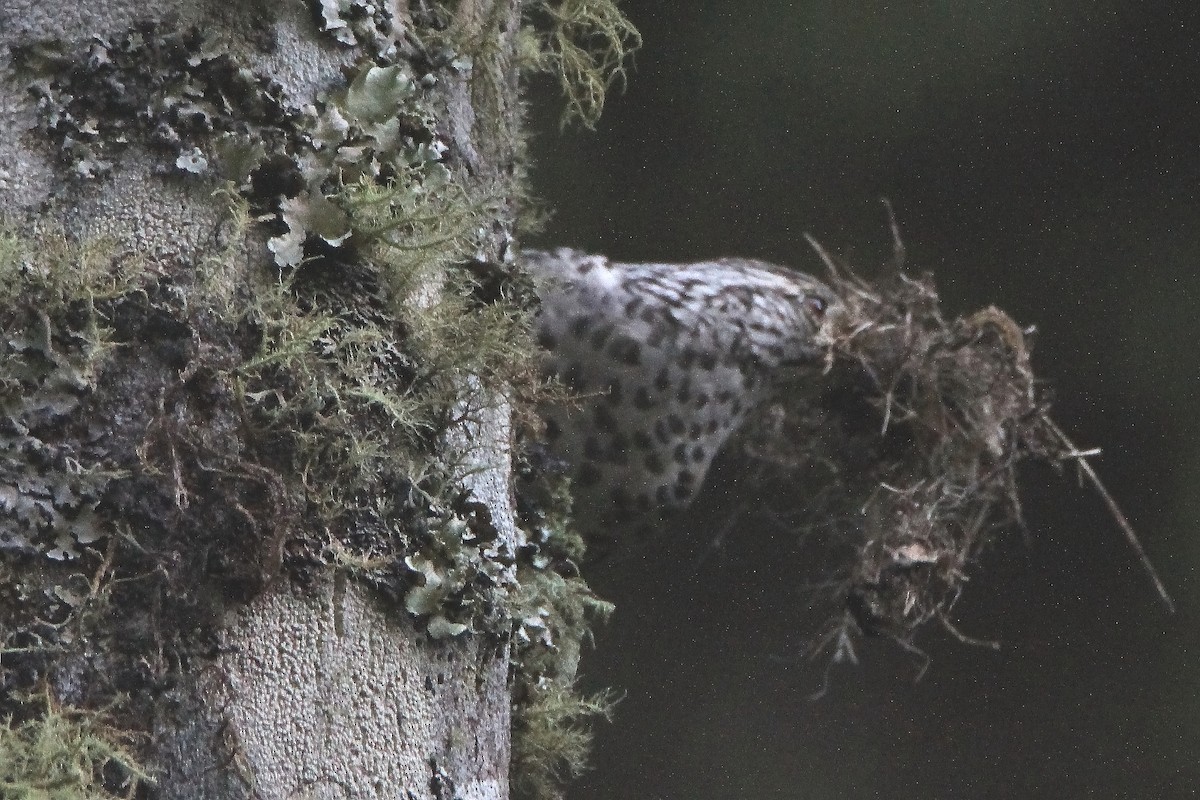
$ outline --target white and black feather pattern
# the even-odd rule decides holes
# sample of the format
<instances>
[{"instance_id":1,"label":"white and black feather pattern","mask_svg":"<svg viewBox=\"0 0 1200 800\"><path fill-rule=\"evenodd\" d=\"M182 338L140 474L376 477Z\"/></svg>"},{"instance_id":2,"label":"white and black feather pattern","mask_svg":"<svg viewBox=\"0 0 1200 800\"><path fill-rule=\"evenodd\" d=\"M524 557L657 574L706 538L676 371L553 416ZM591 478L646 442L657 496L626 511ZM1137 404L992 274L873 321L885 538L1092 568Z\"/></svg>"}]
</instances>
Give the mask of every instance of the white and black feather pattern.
<instances>
[{"instance_id":1,"label":"white and black feather pattern","mask_svg":"<svg viewBox=\"0 0 1200 800\"><path fill-rule=\"evenodd\" d=\"M538 319L539 340L549 353L548 366L580 400L578 404L547 409L549 447L572 467L578 520L608 525L641 513L688 504L699 489L714 456L743 419L767 395L773 376L792 365L814 364L824 354L816 338L827 311L838 302L831 290L810 276L751 259L726 259L686 264L626 264L564 248L553 251L524 251L522 260L536 283L541 303Z\"/></svg>"}]
</instances>

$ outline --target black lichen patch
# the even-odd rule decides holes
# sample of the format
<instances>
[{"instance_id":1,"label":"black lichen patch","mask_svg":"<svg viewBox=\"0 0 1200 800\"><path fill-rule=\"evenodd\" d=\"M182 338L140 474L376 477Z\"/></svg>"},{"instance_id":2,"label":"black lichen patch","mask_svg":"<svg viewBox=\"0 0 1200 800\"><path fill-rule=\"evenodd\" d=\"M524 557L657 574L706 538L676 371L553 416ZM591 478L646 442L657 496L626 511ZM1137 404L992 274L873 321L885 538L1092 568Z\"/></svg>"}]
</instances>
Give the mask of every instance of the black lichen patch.
<instances>
[{"instance_id":1,"label":"black lichen patch","mask_svg":"<svg viewBox=\"0 0 1200 800\"><path fill-rule=\"evenodd\" d=\"M160 535L165 516L156 516L153 533L116 511L122 491L138 480L137 437L112 438L113 429L139 430L144 421L145 380L136 400L113 404L113 386L121 384L122 362L136 361L147 374L159 365L167 375L182 366L181 349L161 329L146 338L135 335L132 317L148 318L156 281L135 256L99 242L73 246L60 234L44 234L34 243L0 231L0 496L4 497L0 559L0 717L8 720L0 732L0 795L35 796L60 786L64 796L124 796L143 774L119 752L115 732L144 711L114 713L114 727L99 724L118 694L144 688L165 673L161 643L169 626L152 624L163 613L179 624L198 617L173 613L183 606L163 588L178 571L179 541L166 543ZM149 502L158 493L145 485L136 502Z\"/></svg>"},{"instance_id":2,"label":"black lichen patch","mask_svg":"<svg viewBox=\"0 0 1200 800\"><path fill-rule=\"evenodd\" d=\"M16 50L17 68L34 77L29 89L38 100L40 129L57 148L61 163L78 178L94 178L110 173L119 155L135 143L146 144L164 155L163 172L203 174L213 171L211 141L224 141L227 168L237 171L233 150L266 152L281 149L290 113L285 110L280 85L245 68L223 47L210 42L196 29L174 30L143 21L121 35L93 38L82 53L72 53L56 42L46 42Z\"/></svg>"},{"instance_id":3,"label":"black lichen patch","mask_svg":"<svg viewBox=\"0 0 1200 800\"><path fill-rule=\"evenodd\" d=\"M0 552L67 560L79 557L78 546L94 543L108 533L95 511L109 482L116 474L102 443L82 439L64 425L94 391L102 365L114 344L105 322L115 300L137 288L143 277L131 259L115 257L110 248L98 243L86 248L71 247L61 236L46 236L36 251L13 234L0 230L0 518Z\"/></svg>"},{"instance_id":4,"label":"black lichen patch","mask_svg":"<svg viewBox=\"0 0 1200 800\"><path fill-rule=\"evenodd\" d=\"M1050 418L1048 396L1031 368L1028 333L996 307L951 320L944 317L931 275L915 278L897 270L872 283L861 279L817 248L832 271L829 280L844 304L826 327L828 354L824 380L809 374L781 389L764 409L753 414L739 441L772 515L827 542L833 550L818 579L836 586L834 601L842 607L816 649L833 648L837 658L853 658L850 632L887 635L910 647L916 630L935 620L957 635L950 614L981 554L997 532L1023 526L1016 474L1022 461L1039 461L1056 467L1073 462L1094 478L1085 460Z\"/></svg>"},{"instance_id":5,"label":"black lichen patch","mask_svg":"<svg viewBox=\"0 0 1200 800\"><path fill-rule=\"evenodd\" d=\"M143 268L137 256L95 243L73 245L60 235L45 234L33 242L0 235L0 377L4 409L0 493L4 499L4 534L0 552L0 693L34 687L85 660L106 672L103 683L141 685L151 662L141 657L180 630L211 628L223 602L255 593L268 578L261 553L270 520L283 519L278 481L245 459L231 393L214 375L221 367L211 329L205 329L210 358L204 367L197 366L197 332L170 280ZM102 646L95 631L111 636ZM226 350L226 364L237 359Z\"/></svg>"},{"instance_id":6,"label":"black lichen patch","mask_svg":"<svg viewBox=\"0 0 1200 800\"><path fill-rule=\"evenodd\" d=\"M394 61L405 42L406 27L394 16L392 3L375 0L321 0L310 4L315 13L317 22L321 30L343 45L361 47L371 53L376 60Z\"/></svg>"}]
</instances>

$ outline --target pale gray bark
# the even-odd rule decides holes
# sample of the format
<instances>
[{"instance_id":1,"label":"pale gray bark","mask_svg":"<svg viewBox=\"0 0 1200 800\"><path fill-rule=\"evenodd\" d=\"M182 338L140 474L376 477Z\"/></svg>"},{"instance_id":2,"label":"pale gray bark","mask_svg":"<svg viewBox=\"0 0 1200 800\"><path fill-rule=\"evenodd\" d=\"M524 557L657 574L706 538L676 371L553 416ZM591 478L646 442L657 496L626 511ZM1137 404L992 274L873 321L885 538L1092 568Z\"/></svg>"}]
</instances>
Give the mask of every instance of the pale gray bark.
<instances>
[{"instance_id":1,"label":"pale gray bark","mask_svg":"<svg viewBox=\"0 0 1200 800\"><path fill-rule=\"evenodd\" d=\"M316 591L297 592L284 587L260 597L238 613L222 636L229 655L199 674L174 719L164 721L159 732L167 772L161 777L162 795L169 798L277 797L346 798L443 796L432 788L440 781L444 792L463 798L508 797L509 722L506 660L481 651L476 641L433 643L392 608L382 608L353 583L329 582Z\"/></svg>"},{"instance_id":2,"label":"pale gray bark","mask_svg":"<svg viewBox=\"0 0 1200 800\"><path fill-rule=\"evenodd\" d=\"M216 658L185 664L180 683L160 704L149 765L158 769L158 793L167 798L430 797L501 798L508 794L510 700L507 649L473 639L430 640L395 605L382 606L359 584L323 577L304 590L278 579L248 604L234 606L221 621ZM140 20L170 16L228 40L255 68L273 75L295 107L311 102L319 90L345 81L340 71L360 54L335 44L314 29L311 11L301 3L246 4L230 3L9 0L0 11L0 204L25 232L55 224L82 241L102 233L145 255L165 274L210 252L225 204L212 196L213 181L164 176L154 167L160 156L129 147L110 176L84 183L66 179L35 129L35 102L12 69L11 48L43 38L78 44L95 35L114 35ZM488 505L503 536L517 537L510 506L507 409L499 406L472 430L449 436L448 449L470 444L471 490ZM457 164L468 166L476 185L502 189L513 165L509 145L478 141L470 71L443 83L444 134ZM483 66L497 74L499 126L511 134L518 122L511 40L504 39ZM516 0L463 0L457 13L468 23L494 25L511 36L518 29ZM511 220L496 219L490 257L496 257ZM254 248L244 256L247 270L269 255ZM265 32L276 43L273 52L261 52L256 44Z\"/></svg>"}]
</instances>

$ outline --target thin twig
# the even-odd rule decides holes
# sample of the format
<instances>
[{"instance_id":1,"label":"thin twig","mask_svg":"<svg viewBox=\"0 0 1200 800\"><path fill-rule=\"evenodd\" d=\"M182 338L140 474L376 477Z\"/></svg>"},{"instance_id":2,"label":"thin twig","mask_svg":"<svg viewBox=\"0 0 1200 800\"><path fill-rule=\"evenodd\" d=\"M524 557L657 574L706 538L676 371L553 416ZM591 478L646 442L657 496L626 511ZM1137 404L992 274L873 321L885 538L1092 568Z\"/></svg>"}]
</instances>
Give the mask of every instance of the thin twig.
<instances>
[{"instance_id":1,"label":"thin twig","mask_svg":"<svg viewBox=\"0 0 1200 800\"><path fill-rule=\"evenodd\" d=\"M832 277L836 279L841 277L840 271L831 255L825 249L812 235L805 233L804 238L817 254Z\"/></svg>"},{"instance_id":2,"label":"thin twig","mask_svg":"<svg viewBox=\"0 0 1200 800\"><path fill-rule=\"evenodd\" d=\"M973 646L984 647L998 652L1001 648L1001 643L998 641L978 638L970 636L962 632L952 621L946 613L938 611L936 617L944 629L962 643Z\"/></svg>"},{"instance_id":3,"label":"thin twig","mask_svg":"<svg viewBox=\"0 0 1200 800\"><path fill-rule=\"evenodd\" d=\"M1177 610L1175 605L1141 543L1133 528L1092 467L1083 453L1049 417L1042 417L1050 429L1068 450L1067 458L1074 457L1084 475L1104 501L1114 519L1139 558L1145 571L1149 576L1168 611L1173 613Z\"/></svg>"},{"instance_id":4,"label":"thin twig","mask_svg":"<svg viewBox=\"0 0 1200 800\"><path fill-rule=\"evenodd\" d=\"M903 269L906 259L906 249L901 236L898 222L891 201L885 197L881 197L880 199L887 212L890 230L892 236L893 254L893 265L898 271Z\"/></svg>"}]
</instances>

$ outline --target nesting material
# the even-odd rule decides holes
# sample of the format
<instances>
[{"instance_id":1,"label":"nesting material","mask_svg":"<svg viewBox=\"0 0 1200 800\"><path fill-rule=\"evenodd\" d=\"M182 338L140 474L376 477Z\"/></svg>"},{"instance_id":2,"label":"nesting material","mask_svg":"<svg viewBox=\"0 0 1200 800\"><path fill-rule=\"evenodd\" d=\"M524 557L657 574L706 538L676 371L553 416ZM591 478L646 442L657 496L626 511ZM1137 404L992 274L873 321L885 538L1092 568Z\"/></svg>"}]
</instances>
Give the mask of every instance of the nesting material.
<instances>
[{"instance_id":1,"label":"nesting material","mask_svg":"<svg viewBox=\"0 0 1200 800\"><path fill-rule=\"evenodd\" d=\"M838 576L832 590L844 608L821 643L850 658L849 632L881 633L910 646L912 634L927 621L938 621L957 634L949 614L993 532L1023 528L1017 466L1029 460L1076 467L1097 490L1138 554L1168 607L1171 602L1130 527L1086 461L1098 451L1079 452L1050 417L1046 393L1031 369L1028 331L994 306L953 320L943 317L932 276L910 277L899 268L903 252L897 236L897 268L882 280L867 282L813 244L830 270L828 281L845 305L828 327L826 375L815 395L811 375L785 387L745 431L741 447L754 466L753 480L773 499L766 514L837 544L821 572Z\"/></svg>"}]
</instances>

